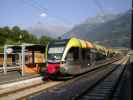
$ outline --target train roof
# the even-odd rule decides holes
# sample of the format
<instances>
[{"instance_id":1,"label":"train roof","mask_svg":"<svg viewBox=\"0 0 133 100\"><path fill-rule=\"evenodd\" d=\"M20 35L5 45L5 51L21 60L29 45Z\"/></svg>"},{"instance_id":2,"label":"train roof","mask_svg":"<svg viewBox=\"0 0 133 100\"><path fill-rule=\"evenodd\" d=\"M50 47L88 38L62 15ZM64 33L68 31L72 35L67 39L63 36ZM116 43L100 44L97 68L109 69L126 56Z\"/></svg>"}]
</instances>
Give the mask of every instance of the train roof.
<instances>
[{"instance_id":1,"label":"train roof","mask_svg":"<svg viewBox=\"0 0 133 100\"><path fill-rule=\"evenodd\" d=\"M67 47L68 48L76 47L81 48L94 48L98 50L99 51L108 51L108 48L104 47L106 46L98 45L100 44L90 42L90 41L79 39L75 37L71 37L71 38L61 40L57 40L52 43L51 45L63 45Z\"/></svg>"},{"instance_id":2,"label":"train roof","mask_svg":"<svg viewBox=\"0 0 133 100\"><path fill-rule=\"evenodd\" d=\"M70 48L74 47L83 48L93 48L94 47L92 43L88 41L83 40L75 38L76 37L73 37L69 39L66 45L66 46L62 59L64 61L66 55Z\"/></svg>"},{"instance_id":3,"label":"train roof","mask_svg":"<svg viewBox=\"0 0 133 100\"><path fill-rule=\"evenodd\" d=\"M67 46L70 48L73 47L86 48L93 48L94 47L92 43L88 41L83 40L73 37L72 37L68 39L59 40L53 41L54 42L50 43L50 46L58 46L62 45Z\"/></svg>"},{"instance_id":4,"label":"train roof","mask_svg":"<svg viewBox=\"0 0 133 100\"><path fill-rule=\"evenodd\" d=\"M86 48L93 48L94 47L92 43L88 41L83 40L73 37L71 38L70 38L67 44L69 47L73 47Z\"/></svg>"}]
</instances>

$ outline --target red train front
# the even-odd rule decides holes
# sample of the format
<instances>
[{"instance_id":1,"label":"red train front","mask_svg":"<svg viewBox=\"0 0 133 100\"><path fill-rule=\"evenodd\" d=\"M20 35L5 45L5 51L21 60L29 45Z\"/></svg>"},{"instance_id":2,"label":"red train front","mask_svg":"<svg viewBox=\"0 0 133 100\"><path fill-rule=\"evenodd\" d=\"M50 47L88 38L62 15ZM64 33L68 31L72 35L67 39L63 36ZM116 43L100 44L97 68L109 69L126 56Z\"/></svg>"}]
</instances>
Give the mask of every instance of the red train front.
<instances>
[{"instance_id":1,"label":"red train front","mask_svg":"<svg viewBox=\"0 0 133 100\"><path fill-rule=\"evenodd\" d=\"M58 74L58 76L62 75L60 72L61 59L63 55L64 50L66 42L66 40L59 40L61 41L57 41L48 45L47 56L48 63L47 64L47 73L52 76L57 76Z\"/></svg>"}]
</instances>

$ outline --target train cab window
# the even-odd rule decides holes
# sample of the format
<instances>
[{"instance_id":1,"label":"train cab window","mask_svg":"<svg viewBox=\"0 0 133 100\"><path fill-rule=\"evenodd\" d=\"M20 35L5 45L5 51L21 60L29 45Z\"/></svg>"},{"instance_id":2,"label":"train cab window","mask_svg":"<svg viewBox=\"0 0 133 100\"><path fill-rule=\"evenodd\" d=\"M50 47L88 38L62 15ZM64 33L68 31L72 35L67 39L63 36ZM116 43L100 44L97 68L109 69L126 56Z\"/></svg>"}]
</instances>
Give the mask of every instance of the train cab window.
<instances>
[{"instance_id":1,"label":"train cab window","mask_svg":"<svg viewBox=\"0 0 133 100\"><path fill-rule=\"evenodd\" d=\"M78 48L71 48L68 52L66 58L67 61L77 61L75 60L79 59L79 57Z\"/></svg>"},{"instance_id":2,"label":"train cab window","mask_svg":"<svg viewBox=\"0 0 133 100\"><path fill-rule=\"evenodd\" d=\"M70 52L67 54L66 60L70 62L73 61L74 61L73 54L74 53Z\"/></svg>"},{"instance_id":3,"label":"train cab window","mask_svg":"<svg viewBox=\"0 0 133 100\"><path fill-rule=\"evenodd\" d=\"M55 47L50 47L48 51L48 60L54 60L58 61L61 60L62 54L63 56L64 47L62 46L57 47L59 46Z\"/></svg>"}]
</instances>

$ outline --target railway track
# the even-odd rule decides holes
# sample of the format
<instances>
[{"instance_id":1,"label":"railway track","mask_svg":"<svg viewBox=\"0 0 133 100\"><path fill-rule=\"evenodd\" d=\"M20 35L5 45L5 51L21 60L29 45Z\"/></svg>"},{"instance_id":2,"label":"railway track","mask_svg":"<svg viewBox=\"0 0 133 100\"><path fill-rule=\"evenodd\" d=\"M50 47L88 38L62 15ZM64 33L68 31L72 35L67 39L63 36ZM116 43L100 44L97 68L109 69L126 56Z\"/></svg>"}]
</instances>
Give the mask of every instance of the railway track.
<instances>
[{"instance_id":1,"label":"railway track","mask_svg":"<svg viewBox=\"0 0 133 100\"><path fill-rule=\"evenodd\" d=\"M118 88L121 89L117 86L119 86L119 83L124 72L125 66L127 61L126 59L123 63L123 65L118 67L119 68L115 68L117 69L115 70L103 79L96 83L94 87L94 88L87 90L79 96L76 98L74 99L77 100L93 100L91 99L96 100L110 100L114 99L118 96L118 92L116 93L115 93Z\"/></svg>"},{"instance_id":2,"label":"railway track","mask_svg":"<svg viewBox=\"0 0 133 100\"><path fill-rule=\"evenodd\" d=\"M36 94L34 95L42 93L44 91L49 91L49 90L53 91L53 89L56 89L58 87L63 87L69 84L73 84L73 82L77 81L83 78L84 77L88 76L88 74L84 74L80 76L68 81L57 81L59 82L54 81L42 82L42 79L40 83L39 82L36 84L30 85L26 85L26 83L19 86L17 87L19 88L15 87L17 89L12 88L14 87L8 88L6 88L2 90L0 88L0 100L13 100L26 98L30 96ZM93 69L93 70L88 73L91 74L93 73L94 74L106 69L108 67L101 67L101 69L99 64L95 69L98 69L96 70ZM115 58L111 61L107 62L103 64L100 65L103 66L113 62L119 59L117 57L117 59ZM98 67L100 68L97 68ZM5 92L2 92L3 91Z\"/></svg>"},{"instance_id":3,"label":"railway track","mask_svg":"<svg viewBox=\"0 0 133 100\"><path fill-rule=\"evenodd\" d=\"M115 86L116 79L117 81L119 77L120 72L121 74L124 68L124 64L126 64L128 60L128 56L120 61L118 61L112 64L105 67L101 67L100 69L92 71L88 73L78 77L70 81L63 84L63 85L48 89L48 90L29 97L27 98L30 100L81 100L87 100L89 99L89 96L87 96L88 98L85 99L85 96L89 94L87 93L92 93L92 90L98 87L98 86L101 87L100 82L103 86L102 87L106 90L107 90L111 89L110 91L112 91L112 87L111 85ZM98 95L97 94L93 96L97 97L94 100L96 99L101 100L108 100L110 96L112 94L106 91L105 95L105 96L108 96L104 99L100 99L100 95L97 99ZM113 82L110 83L109 79L112 79ZM100 91L99 89L99 92L103 92L105 91ZM106 94L107 92L109 94L107 95ZM114 76L115 74L115 78L113 78ZM104 95L102 94L101 94L102 96ZM92 100L94 98L90 99ZM96 93L95 90L94 92ZM107 85L107 89L106 88ZM108 88L109 87L111 88Z\"/></svg>"}]
</instances>

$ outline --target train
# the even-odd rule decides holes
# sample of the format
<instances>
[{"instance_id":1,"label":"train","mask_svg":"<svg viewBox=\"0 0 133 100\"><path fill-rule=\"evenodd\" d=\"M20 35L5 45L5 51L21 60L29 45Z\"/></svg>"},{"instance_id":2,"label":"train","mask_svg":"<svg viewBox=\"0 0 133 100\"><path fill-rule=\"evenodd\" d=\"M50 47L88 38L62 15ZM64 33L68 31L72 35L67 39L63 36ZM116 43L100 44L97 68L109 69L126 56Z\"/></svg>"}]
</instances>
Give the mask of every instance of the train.
<instances>
[{"instance_id":1,"label":"train","mask_svg":"<svg viewBox=\"0 0 133 100\"><path fill-rule=\"evenodd\" d=\"M110 48L107 48L103 46L96 43L93 43L89 41L79 39L75 37L70 37L72 38L59 40L49 43L47 46L46 54L47 56L46 58L47 62L47 66L46 70L48 75L51 77L58 78L56 77L65 78L70 77L81 74L87 72L90 68L94 67L96 62L98 61L105 60L108 56L108 58L114 56L116 53L116 51Z\"/></svg>"}]
</instances>

